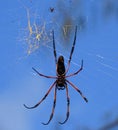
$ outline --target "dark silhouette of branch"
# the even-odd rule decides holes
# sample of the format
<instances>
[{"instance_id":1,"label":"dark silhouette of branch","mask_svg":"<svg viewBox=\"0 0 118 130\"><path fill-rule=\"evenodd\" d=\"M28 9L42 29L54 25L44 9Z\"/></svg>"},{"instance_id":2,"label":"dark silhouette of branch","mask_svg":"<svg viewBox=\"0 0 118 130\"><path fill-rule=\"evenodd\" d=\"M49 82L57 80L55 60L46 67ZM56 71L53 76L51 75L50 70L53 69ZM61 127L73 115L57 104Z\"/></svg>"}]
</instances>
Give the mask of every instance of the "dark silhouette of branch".
<instances>
[{"instance_id":1,"label":"dark silhouette of branch","mask_svg":"<svg viewBox=\"0 0 118 130\"><path fill-rule=\"evenodd\" d=\"M99 130L111 130L113 128L118 127L118 118L113 121L100 128Z\"/></svg>"}]
</instances>

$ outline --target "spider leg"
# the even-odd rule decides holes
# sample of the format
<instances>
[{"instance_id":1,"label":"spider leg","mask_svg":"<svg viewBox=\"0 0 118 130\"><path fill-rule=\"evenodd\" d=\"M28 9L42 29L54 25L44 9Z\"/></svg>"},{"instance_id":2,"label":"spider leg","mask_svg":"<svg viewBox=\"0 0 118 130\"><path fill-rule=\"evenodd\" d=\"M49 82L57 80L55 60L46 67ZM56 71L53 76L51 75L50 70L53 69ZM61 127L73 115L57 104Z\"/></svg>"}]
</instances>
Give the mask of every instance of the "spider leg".
<instances>
[{"instance_id":1,"label":"spider leg","mask_svg":"<svg viewBox=\"0 0 118 130\"><path fill-rule=\"evenodd\" d=\"M45 99L48 95L56 83L56 80L51 86L45 95L37 104L32 107L30 107L24 104L24 108L25 107L28 109L32 109L38 107L43 100L45 100Z\"/></svg>"},{"instance_id":2,"label":"spider leg","mask_svg":"<svg viewBox=\"0 0 118 130\"><path fill-rule=\"evenodd\" d=\"M67 84L65 85L66 89L67 101L67 109L66 118L63 122L59 122L59 124L63 124L66 123L67 119L68 121L70 110L70 100L68 92L68 88Z\"/></svg>"},{"instance_id":3,"label":"spider leg","mask_svg":"<svg viewBox=\"0 0 118 130\"><path fill-rule=\"evenodd\" d=\"M70 65L71 60L72 58L72 54L73 54L76 41L77 28L77 25L75 29L75 34L73 43L70 55L68 62L68 66L66 70L66 74L68 72Z\"/></svg>"},{"instance_id":4,"label":"spider leg","mask_svg":"<svg viewBox=\"0 0 118 130\"><path fill-rule=\"evenodd\" d=\"M52 78L56 79L58 77L54 76L47 76L40 73L34 68L32 67L33 70L39 75L46 78Z\"/></svg>"},{"instance_id":5,"label":"spider leg","mask_svg":"<svg viewBox=\"0 0 118 130\"><path fill-rule=\"evenodd\" d=\"M83 99L87 102L88 102L87 98L83 95L81 91L73 84L69 81L67 79L66 81L78 92L79 92Z\"/></svg>"},{"instance_id":6,"label":"spider leg","mask_svg":"<svg viewBox=\"0 0 118 130\"><path fill-rule=\"evenodd\" d=\"M44 125L48 125L52 119L53 117L56 104L56 99L57 87L55 87L54 94L54 99L52 111L48 122L46 123L41 123Z\"/></svg>"},{"instance_id":7,"label":"spider leg","mask_svg":"<svg viewBox=\"0 0 118 130\"><path fill-rule=\"evenodd\" d=\"M54 35L54 31L52 31L53 35L53 51L55 59L55 63L57 64L57 57L55 45L55 40Z\"/></svg>"},{"instance_id":8,"label":"spider leg","mask_svg":"<svg viewBox=\"0 0 118 130\"><path fill-rule=\"evenodd\" d=\"M76 75L81 71L82 71L83 67L83 59L81 62L81 68L77 71L74 73L70 74L64 77L66 78Z\"/></svg>"}]
</instances>

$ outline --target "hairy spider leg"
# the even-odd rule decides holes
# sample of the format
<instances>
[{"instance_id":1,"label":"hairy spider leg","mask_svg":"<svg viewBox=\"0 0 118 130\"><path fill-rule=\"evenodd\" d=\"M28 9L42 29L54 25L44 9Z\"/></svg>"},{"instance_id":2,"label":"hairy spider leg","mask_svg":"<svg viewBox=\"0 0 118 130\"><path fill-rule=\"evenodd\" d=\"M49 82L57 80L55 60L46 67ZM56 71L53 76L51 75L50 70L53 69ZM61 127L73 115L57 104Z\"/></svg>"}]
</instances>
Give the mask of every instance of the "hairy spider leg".
<instances>
[{"instance_id":1,"label":"hairy spider leg","mask_svg":"<svg viewBox=\"0 0 118 130\"><path fill-rule=\"evenodd\" d=\"M28 106L24 104L24 105L27 109L31 109L35 108L39 106L41 102L43 102L50 92L56 83L56 80L51 86L45 95L37 104L32 107L28 107Z\"/></svg>"},{"instance_id":2,"label":"hairy spider leg","mask_svg":"<svg viewBox=\"0 0 118 130\"><path fill-rule=\"evenodd\" d=\"M81 71L82 71L83 67L83 59L81 62L81 66L79 70L74 73L70 74L64 77L66 78L76 75Z\"/></svg>"},{"instance_id":3,"label":"hairy spider leg","mask_svg":"<svg viewBox=\"0 0 118 130\"><path fill-rule=\"evenodd\" d=\"M72 58L72 54L73 54L76 41L77 28L77 25L75 29L75 34L73 43L72 48L70 53L70 57L69 58L67 67L66 72L67 73L69 69L71 60Z\"/></svg>"},{"instance_id":4,"label":"hairy spider leg","mask_svg":"<svg viewBox=\"0 0 118 130\"><path fill-rule=\"evenodd\" d=\"M72 83L70 81L66 80L77 92L79 92L83 99L87 102L88 102L87 98L83 95L81 91Z\"/></svg>"},{"instance_id":5,"label":"hairy spider leg","mask_svg":"<svg viewBox=\"0 0 118 130\"><path fill-rule=\"evenodd\" d=\"M56 104L56 97L57 91L57 87L55 87L54 94L54 99L52 111L48 122L46 123L41 123L44 125L48 125L52 119L53 117Z\"/></svg>"},{"instance_id":6,"label":"hairy spider leg","mask_svg":"<svg viewBox=\"0 0 118 130\"><path fill-rule=\"evenodd\" d=\"M33 70L40 76L47 78L51 78L56 79L58 77L56 76L47 76L40 73L34 68L32 67Z\"/></svg>"},{"instance_id":7,"label":"hairy spider leg","mask_svg":"<svg viewBox=\"0 0 118 130\"><path fill-rule=\"evenodd\" d=\"M54 34L54 30L52 31L53 35L53 50L55 61L56 65L57 63L57 57L55 45L55 41Z\"/></svg>"},{"instance_id":8,"label":"hairy spider leg","mask_svg":"<svg viewBox=\"0 0 118 130\"><path fill-rule=\"evenodd\" d=\"M66 123L67 119L68 121L70 110L70 99L68 91L68 87L66 83L65 85L67 98L67 109L66 118L63 122L59 122L59 124L63 124Z\"/></svg>"}]
</instances>

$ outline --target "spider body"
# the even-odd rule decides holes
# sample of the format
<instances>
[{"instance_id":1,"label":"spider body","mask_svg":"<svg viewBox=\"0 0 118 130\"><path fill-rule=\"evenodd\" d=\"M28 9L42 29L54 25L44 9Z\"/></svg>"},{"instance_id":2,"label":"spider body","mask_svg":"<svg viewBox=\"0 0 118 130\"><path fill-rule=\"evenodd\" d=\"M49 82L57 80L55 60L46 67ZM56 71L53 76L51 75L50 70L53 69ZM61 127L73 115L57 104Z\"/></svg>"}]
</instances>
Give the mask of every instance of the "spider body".
<instances>
[{"instance_id":1,"label":"spider body","mask_svg":"<svg viewBox=\"0 0 118 130\"><path fill-rule=\"evenodd\" d=\"M57 68L56 72L57 70L57 76L64 76L65 75L65 71L64 58L65 57L61 56L58 58Z\"/></svg>"},{"instance_id":2,"label":"spider body","mask_svg":"<svg viewBox=\"0 0 118 130\"><path fill-rule=\"evenodd\" d=\"M58 79L56 80L57 86L56 86L58 90L64 90L65 88L65 71L64 58L63 56L59 56L57 64L57 71L56 69L57 73Z\"/></svg>"},{"instance_id":3,"label":"spider body","mask_svg":"<svg viewBox=\"0 0 118 130\"><path fill-rule=\"evenodd\" d=\"M67 68L65 68L64 59L64 57L63 56L59 56L58 61L57 58L55 46L54 31L53 32L53 51L55 59L56 67L56 76L48 76L40 73L34 68L32 68L38 75L46 78L51 78L55 79L54 83L51 85L47 92L44 96L37 104L32 107L28 107L28 106L24 104L24 105L27 109L31 109L35 108L41 104L46 98L52 89L54 87L55 87L54 92L54 98L52 110L50 117L47 123L43 123L44 125L48 125L52 119L53 117L56 104L56 98L57 90L62 90L66 89L67 103L67 108L66 119L62 122L58 122L61 124L63 124L68 120L70 111L70 99L68 91L68 84L76 90L87 103L88 101L86 97L85 97L79 89L79 88L76 87L73 83L68 80L67 79L67 78L78 74L83 68L83 59L81 62L81 66L79 70L71 74L69 74L67 75L70 65L71 60L72 58L72 54L73 54L76 41L77 26L76 26L74 39L72 48L70 54L70 56L68 62Z\"/></svg>"},{"instance_id":4,"label":"spider body","mask_svg":"<svg viewBox=\"0 0 118 130\"><path fill-rule=\"evenodd\" d=\"M56 81L58 90L63 90L65 87L65 79L63 78L63 74L61 77L60 75Z\"/></svg>"}]
</instances>

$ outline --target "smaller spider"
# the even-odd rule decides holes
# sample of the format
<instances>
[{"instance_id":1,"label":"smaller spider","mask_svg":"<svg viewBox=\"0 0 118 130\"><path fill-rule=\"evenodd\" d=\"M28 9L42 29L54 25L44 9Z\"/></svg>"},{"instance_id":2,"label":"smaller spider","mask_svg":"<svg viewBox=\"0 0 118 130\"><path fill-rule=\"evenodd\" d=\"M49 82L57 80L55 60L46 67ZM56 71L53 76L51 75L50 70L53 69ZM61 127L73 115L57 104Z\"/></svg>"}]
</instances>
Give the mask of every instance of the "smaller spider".
<instances>
[{"instance_id":1,"label":"smaller spider","mask_svg":"<svg viewBox=\"0 0 118 130\"><path fill-rule=\"evenodd\" d=\"M54 12L54 8L52 7L50 7L50 11L51 13Z\"/></svg>"},{"instance_id":2,"label":"smaller spider","mask_svg":"<svg viewBox=\"0 0 118 130\"><path fill-rule=\"evenodd\" d=\"M62 90L66 89L67 101L67 108L66 119L62 122L58 122L61 124L63 124L68 120L70 111L69 104L70 106L70 100L68 91L68 87L67 83L71 85L78 93L79 91L79 93L86 102L88 102L87 98L83 95L81 91L72 83L68 80L67 79L67 78L78 74L83 68L83 60L82 60L80 69L74 73L67 75L66 75L69 69L71 60L72 58L72 56L74 49L76 41L77 26L76 26L74 39L73 44L70 55L68 62L68 65L66 70L65 68L64 61L64 57L62 56L59 57L57 61L57 56L55 46L54 31L53 32L53 51L55 59L56 67L56 76L47 76L40 73L34 68L32 68L38 75L46 78L51 78L55 79L54 83L51 85L49 89L45 95L37 104L32 107L29 107L24 104L24 106L28 109L32 109L38 107L46 98L52 89L54 87L55 87L54 94L54 99L52 111L49 119L47 123L43 123L41 124L47 125L49 124L53 117L54 112L56 104L56 96L57 90Z\"/></svg>"}]
</instances>

